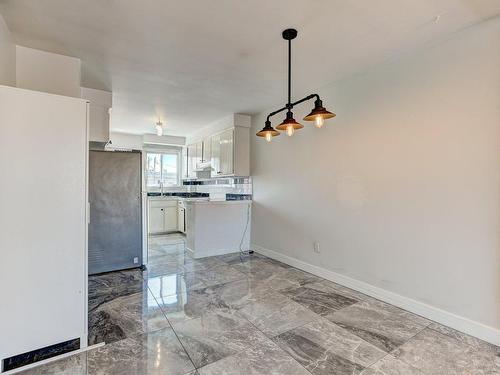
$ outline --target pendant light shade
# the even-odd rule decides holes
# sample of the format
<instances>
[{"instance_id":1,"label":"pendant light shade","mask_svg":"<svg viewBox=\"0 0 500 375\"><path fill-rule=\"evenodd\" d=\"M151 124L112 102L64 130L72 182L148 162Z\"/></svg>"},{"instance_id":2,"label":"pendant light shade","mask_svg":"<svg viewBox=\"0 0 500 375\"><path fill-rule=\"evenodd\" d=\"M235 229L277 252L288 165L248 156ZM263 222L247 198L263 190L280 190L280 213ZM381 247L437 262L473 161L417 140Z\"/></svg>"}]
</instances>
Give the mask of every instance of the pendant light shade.
<instances>
[{"instance_id":1,"label":"pendant light shade","mask_svg":"<svg viewBox=\"0 0 500 375\"><path fill-rule=\"evenodd\" d=\"M289 110L286 115L286 117L282 123L275 128L282 131L286 131L288 136L292 136L293 135L295 130L302 129L304 126L296 121L293 117L293 113Z\"/></svg>"},{"instance_id":2,"label":"pendant light shade","mask_svg":"<svg viewBox=\"0 0 500 375\"><path fill-rule=\"evenodd\" d=\"M265 123L265 127L260 131L255 134L260 137L265 137L267 142L271 142L272 137L278 136L281 134L271 126L271 122L270 121L266 121Z\"/></svg>"},{"instance_id":3,"label":"pendant light shade","mask_svg":"<svg viewBox=\"0 0 500 375\"><path fill-rule=\"evenodd\" d=\"M315 102L315 106L313 110L306 116L305 116L303 120L306 121L315 121L315 126L319 128L320 128L324 125L324 120L335 117L336 116L334 113L330 112L323 107L322 102L319 98Z\"/></svg>"}]
</instances>

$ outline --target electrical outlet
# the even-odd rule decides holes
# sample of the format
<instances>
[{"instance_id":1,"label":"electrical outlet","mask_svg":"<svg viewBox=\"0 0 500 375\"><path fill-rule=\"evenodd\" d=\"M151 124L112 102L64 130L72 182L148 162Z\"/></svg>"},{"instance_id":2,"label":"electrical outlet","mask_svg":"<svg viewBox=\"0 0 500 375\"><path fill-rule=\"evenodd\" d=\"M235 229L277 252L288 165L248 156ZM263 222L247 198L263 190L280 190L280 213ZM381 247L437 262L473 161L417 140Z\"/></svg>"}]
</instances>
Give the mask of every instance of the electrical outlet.
<instances>
[{"instance_id":1,"label":"electrical outlet","mask_svg":"<svg viewBox=\"0 0 500 375\"><path fill-rule=\"evenodd\" d=\"M133 259L133 263L136 264L139 262L139 258L138 257L134 257Z\"/></svg>"},{"instance_id":2,"label":"electrical outlet","mask_svg":"<svg viewBox=\"0 0 500 375\"><path fill-rule=\"evenodd\" d=\"M314 252L318 253L322 252L320 250L320 243L318 242L314 242L313 246L314 248Z\"/></svg>"}]
</instances>

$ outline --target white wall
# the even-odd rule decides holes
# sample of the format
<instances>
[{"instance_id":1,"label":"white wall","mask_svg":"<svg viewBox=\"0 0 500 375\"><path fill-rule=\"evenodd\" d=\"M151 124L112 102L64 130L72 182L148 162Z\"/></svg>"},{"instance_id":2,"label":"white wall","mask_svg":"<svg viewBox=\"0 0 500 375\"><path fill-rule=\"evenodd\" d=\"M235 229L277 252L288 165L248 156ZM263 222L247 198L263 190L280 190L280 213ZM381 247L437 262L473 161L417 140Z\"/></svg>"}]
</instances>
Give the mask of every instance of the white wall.
<instances>
[{"instance_id":1,"label":"white wall","mask_svg":"<svg viewBox=\"0 0 500 375\"><path fill-rule=\"evenodd\" d=\"M126 133L116 132L110 132L110 138L112 143L112 147L119 148L142 150L144 147L175 146L181 146L185 145L185 137L171 136L166 135L161 137L154 135L138 135Z\"/></svg>"},{"instance_id":2,"label":"white wall","mask_svg":"<svg viewBox=\"0 0 500 375\"><path fill-rule=\"evenodd\" d=\"M179 136L174 136L166 135L160 136L149 134L144 134L142 138L144 144L158 145L163 146L184 146L186 143L186 138Z\"/></svg>"},{"instance_id":3,"label":"white wall","mask_svg":"<svg viewBox=\"0 0 500 375\"><path fill-rule=\"evenodd\" d=\"M81 77L81 64L80 59L47 52L29 48L17 45L16 48L16 79L18 87L33 90L74 97L80 97L81 93L80 87Z\"/></svg>"},{"instance_id":4,"label":"white wall","mask_svg":"<svg viewBox=\"0 0 500 375\"><path fill-rule=\"evenodd\" d=\"M443 43L373 68L364 73L317 90L327 107L338 115L319 130L309 124L290 139L283 134L268 144L262 138L252 137L252 175L254 179L254 201L252 221L252 242L267 249L404 296L496 329L500 329L500 248L499 243L500 193L500 19L498 18L456 34ZM266 112L253 118L253 133L263 128ZM301 119L312 107L312 103L296 109L296 118ZM321 242L321 255L313 252L313 241ZM275 126L283 115L273 118ZM278 100L270 110L281 106Z\"/></svg>"},{"instance_id":5,"label":"white wall","mask_svg":"<svg viewBox=\"0 0 500 375\"><path fill-rule=\"evenodd\" d=\"M142 135L137 135L125 133L115 132L110 132L110 139L112 143L112 147L119 148L131 149L142 150L143 146Z\"/></svg>"},{"instance_id":6,"label":"white wall","mask_svg":"<svg viewBox=\"0 0 500 375\"><path fill-rule=\"evenodd\" d=\"M233 127L242 127L249 128L251 125L251 116L243 114L238 114L234 113L218 120L205 126L199 130L192 134L188 136L186 140L186 144L190 144L198 142L202 140L206 137L208 137L214 134Z\"/></svg>"},{"instance_id":7,"label":"white wall","mask_svg":"<svg viewBox=\"0 0 500 375\"><path fill-rule=\"evenodd\" d=\"M12 40L10 32L2 16L0 14L0 84L4 85L15 86L16 84L16 75L15 71L16 67L16 50L15 45Z\"/></svg>"}]
</instances>

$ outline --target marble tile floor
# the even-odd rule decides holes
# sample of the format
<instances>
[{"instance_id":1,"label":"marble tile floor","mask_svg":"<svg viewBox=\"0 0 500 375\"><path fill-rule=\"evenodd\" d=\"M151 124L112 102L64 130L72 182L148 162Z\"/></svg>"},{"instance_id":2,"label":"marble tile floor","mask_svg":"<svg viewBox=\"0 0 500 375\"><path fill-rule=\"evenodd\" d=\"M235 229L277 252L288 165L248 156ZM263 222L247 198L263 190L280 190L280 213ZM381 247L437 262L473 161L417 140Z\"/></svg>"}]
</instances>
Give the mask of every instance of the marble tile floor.
<instances>
[{"instance_id":1,"label":"marble tile floor","mask_svg":"<svg viewBox=\"0 0 500 375\"><path fill-rule=\"evenodd\" d=\"M148 269L123 271L89 277L89 344L105 342L105 346L25 371L23 375L40 374L179 374L183 375L240 374L314 374L411 375L500 374L500 348L349 289L258 254L242 257L234 254L194 260L185 254L183 235L151 236Z\"/></svg>"}]
</instances>

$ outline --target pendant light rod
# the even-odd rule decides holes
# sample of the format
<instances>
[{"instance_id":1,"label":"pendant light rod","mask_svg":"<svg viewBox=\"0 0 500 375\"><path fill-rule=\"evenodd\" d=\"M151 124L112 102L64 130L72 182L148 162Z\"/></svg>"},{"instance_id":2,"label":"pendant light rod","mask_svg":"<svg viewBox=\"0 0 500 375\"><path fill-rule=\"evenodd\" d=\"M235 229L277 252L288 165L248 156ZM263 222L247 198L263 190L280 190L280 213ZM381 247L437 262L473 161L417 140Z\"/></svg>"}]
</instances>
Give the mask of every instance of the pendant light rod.
<instances>
[{"instance_id":1,"label":"pendant light rod","mask_svg":"<svg viewBox=\"0 0 500 375\"><path fill-rule=\"evenodd\" d=\"M308 100L315 98L320 101L320 98L318 94L311 94L295 102L288 104L284 107L272 112L267 116L267 120L270 120L270 116L271 117L279 113L288 109L293 109L293 107Z\"/></svg>"},{"instance_id":2,"label":"pendant light rod","mask_svg":"<svg viewBox=\"0 0 500 375\"><path fill-rule=\"evenodd\" d=\"M289 39L288 42L288 103L287 101L288 106L291 106L291 39Z\"/></svg>"}]
</instances>

